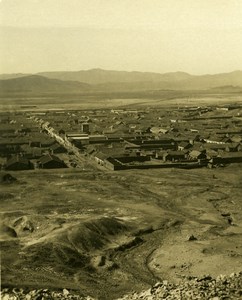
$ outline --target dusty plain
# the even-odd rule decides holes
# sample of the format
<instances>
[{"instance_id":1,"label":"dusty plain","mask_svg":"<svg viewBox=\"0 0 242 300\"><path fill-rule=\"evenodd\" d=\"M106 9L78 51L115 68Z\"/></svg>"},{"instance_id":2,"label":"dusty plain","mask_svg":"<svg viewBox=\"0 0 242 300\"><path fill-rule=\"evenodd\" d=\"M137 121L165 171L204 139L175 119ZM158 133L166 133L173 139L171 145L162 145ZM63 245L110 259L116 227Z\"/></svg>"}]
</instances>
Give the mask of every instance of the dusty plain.
<instances>
[{"instance_id":1,"label":"dusty plain","mask_svg":"<svg viewBox=\"0 0 242 300\"><path fill-rule=\"evenodd\" d=\"M188 276L200 276L205 274L218 275L241 271L242 259L242 175L241 164L229 165L223 168L211 169L205 168L188 170L180 169L110 171L95 168L92 163L87 160L80 169L67 169L20 171L10 172L17 180L10 183L0 182L1 228L2 286L25 287L29 288L72 289L81 294L93 296L102 299L115 299L133 290L138 291L148 288L158 280L167 279L173 282L178 282ZM155 99L147 104L145 99L122 100L112 101L112 106L120 107L131 105L168 105L163 100ZM66 102L49 107L47 99L44 104L33 100L36 109L61 109L70 108ZM11 108L6 100L1 100L1 110L16 109L24 110L25 100ZM169 105L185 104L194 105L192 100L175 98ZM89 101L80 105L77 101L72 107L90 107ZM102 108L102 102L94 102L90 106ZM220 102L221 97L214 98L214 103ZM111 102L105 102L107 107ZM233 94L231 100L235 101Z\"/></svg>"}]
</instances>

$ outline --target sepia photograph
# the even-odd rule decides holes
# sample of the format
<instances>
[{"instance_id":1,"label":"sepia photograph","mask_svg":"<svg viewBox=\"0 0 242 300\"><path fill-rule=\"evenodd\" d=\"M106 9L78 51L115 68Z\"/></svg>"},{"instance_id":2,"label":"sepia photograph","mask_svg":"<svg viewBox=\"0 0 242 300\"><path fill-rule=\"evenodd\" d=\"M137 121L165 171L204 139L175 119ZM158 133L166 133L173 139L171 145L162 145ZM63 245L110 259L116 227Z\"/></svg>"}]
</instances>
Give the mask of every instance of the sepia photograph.
<instances>
[{"instance_id":1,"label":"sepia photograph","mask_svg":"<svg viewBox=\"0 0 242 300\"><path fill-rule=\"evenodd\" d=\"M5 300L158 300L242 300L242 0L0 0L0 240L1 286L0 299Z\"/></svg>"}]
</instances>

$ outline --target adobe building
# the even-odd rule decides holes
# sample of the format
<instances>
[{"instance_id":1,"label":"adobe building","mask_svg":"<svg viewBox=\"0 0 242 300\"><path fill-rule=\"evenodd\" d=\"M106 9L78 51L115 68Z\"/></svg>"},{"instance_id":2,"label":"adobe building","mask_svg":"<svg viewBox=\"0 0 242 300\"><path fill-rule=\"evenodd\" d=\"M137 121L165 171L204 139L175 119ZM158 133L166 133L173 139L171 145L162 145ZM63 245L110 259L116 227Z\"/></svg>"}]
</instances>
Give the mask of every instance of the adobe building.
<instances>
[{"instance_id":1,"label":"adobe building","mask_svg":"<svg viewBox=\"0 0 242 300\"><path fill-rule=\"evenodd\" d=\"M12 157L7 161L7 162L5 166L5 170L11 170L15 171L22 170L28 170L33 169L33 165L27 158L17 155Z\"/></svg>"},{"instance_id":2,"label":"adobe building","mask_svg":"<svg viewBox=\"0 0 242 300\"><path fill-rule=\"evenodd\" d=\"M65 168L67 168L67 165L60 159L56 156L54 155L48 154L46 155L41 157L39 161L39 167L45 169Z\"/></svg>"}]
</instances>

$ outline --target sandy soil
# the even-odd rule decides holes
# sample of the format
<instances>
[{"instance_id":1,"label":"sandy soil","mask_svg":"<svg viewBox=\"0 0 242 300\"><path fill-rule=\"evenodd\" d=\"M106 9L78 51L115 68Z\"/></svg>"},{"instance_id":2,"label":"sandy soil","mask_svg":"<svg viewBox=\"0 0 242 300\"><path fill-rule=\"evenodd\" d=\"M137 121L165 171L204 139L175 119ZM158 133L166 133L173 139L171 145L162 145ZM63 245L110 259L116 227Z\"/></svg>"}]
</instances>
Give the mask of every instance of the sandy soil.
<instances>
[{"instance_id":1,"label":"sandy soil","mask_svg":"<svg viewBox=\"0 0 242 300\"><path fill-rule=\"evenodd\" d=\"M56 288L69 288L91 296L97 296L101 299L114 299L132 290L141 290L147 288L158 280L167 279L176 282L188 275L198 276L209 273L214 276L239 271L242 263L242 199L242 178L241 165L232 165L222 169L200 169L190 170L172 169L139 171L135 170L116 172L71 169L59 170L43 170L11 172L18 180L13 183L1 183L1 216L2 282L3 286L18 286Z\"/></svg>"}]
</instances>

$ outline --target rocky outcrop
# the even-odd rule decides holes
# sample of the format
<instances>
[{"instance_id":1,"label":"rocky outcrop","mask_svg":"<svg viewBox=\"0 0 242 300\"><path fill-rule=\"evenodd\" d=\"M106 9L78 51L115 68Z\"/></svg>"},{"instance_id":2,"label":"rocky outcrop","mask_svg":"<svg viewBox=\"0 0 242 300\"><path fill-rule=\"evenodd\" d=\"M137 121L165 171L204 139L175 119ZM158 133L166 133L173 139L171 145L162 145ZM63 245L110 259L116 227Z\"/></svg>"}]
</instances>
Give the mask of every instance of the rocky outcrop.
<instances>
[{"instance_id":1,"label":"rocky outcrop","mask_svg":"<svg viewBox=\"0 0 242 300\"><path fill-rule=\"evenodd\" d=\"M218 300L225 299L242 299L242 272L238 273L233 273L229 276L225 276L221 275L216 278L213 278L209 275L201 277L196 277L188 278L179 284L174 284L170 283L166 280L157 283L153 287L146 291L140 293L134 292L130 294L124 296L116 300L134 300L138 299L147 300L170 299L170 300L181 299L191 300L202 299Z\"/></svg>"},{"instance_id":2,"label":"rocky outcrop","mask_svg":"<svg viewBox=\"0 0 242 300\"><path fill-rule=\"evenodd\" d=\"M151 289L141 292L133 292L115 300L136 300L140 299L145 300L156 300L161 299L178 300L182 299L191 300L201 299L206 300L238 299L242 299L242 272L239 273L233 273L228 276L221 275L216 278L213 278L209 275L198 277L189 277L185 279L179 284L175 284L171 283L166 280L156 283ZM94 300L96 299L88 296L82 296L66 289L58 291L52 291L47 289L31 290L25 290L21 288L4 288L1 293L1 300L20 300L24 299L31 300L37 299L46 300L44 299L52 300L56 299L79 300Z\"/></svg>"},{"instance_id":3,"label":"rocky outcrop","mask_svg":"<svg viewBox=\"0 0 242 300\"><path fill-rule=\"evenodd\" d=\"M1 291L1 299L4 300L24 300L22 299L29 300L50 300L54 299L79 300L95 300L94 298L87 296L81 296L74 293L66 289L64 289L60 291L51 291L47 289L31 290L25 290L21 288L15 288L11 289L5 288Z\"/></svg>"}]
</instances>

